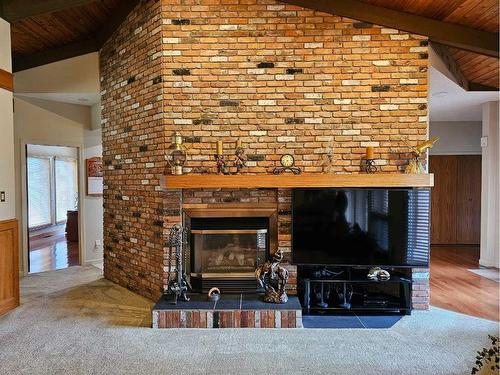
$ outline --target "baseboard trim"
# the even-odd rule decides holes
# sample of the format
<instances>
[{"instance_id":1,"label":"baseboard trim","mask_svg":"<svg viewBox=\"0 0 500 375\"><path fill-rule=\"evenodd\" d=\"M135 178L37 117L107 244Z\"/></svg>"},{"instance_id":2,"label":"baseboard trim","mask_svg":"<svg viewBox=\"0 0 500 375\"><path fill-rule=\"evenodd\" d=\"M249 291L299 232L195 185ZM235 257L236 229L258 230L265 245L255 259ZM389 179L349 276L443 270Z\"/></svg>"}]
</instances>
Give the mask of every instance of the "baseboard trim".
<instances>
[{"instance_id":1,"label":"baseboard trim","mask_svg":"<svg viewBox=\"0 0 500 375\"><path fill-rule=\"evenodd\" d=\"M93 266L98 268L103 269L103 259L95 259L93 260L89 260L84 263L87 266Z\"/></svg>"}]
</instances>

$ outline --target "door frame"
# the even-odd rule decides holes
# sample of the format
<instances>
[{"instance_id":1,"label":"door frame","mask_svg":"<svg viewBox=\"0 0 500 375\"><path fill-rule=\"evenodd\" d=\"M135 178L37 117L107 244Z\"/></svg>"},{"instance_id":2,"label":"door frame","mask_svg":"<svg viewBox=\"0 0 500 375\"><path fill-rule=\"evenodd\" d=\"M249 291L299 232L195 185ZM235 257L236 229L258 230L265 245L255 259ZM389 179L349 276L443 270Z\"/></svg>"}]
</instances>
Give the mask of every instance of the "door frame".
<instances>
[{"instance_id":1,"label":"door frame","mask_svg":"<svg viewBox=\"0 0 500 375\"><path fill-rule=\"evenodd\" d=\"M69 147L76 148L77 152L78 197L79 206L78 215L79 260L80 266L85 263L84 249L86 249L85 238L85 209L84 205L85 191L85 178L82 174L85 170L84 166L83 151L84 146L80 143L66 142L64 144L33 140L21 139L20 169L21 177L21 219L20 221L22 261L22 271L19 272L24 276L28 275L29 271L29 245L28 222L27 165L27 154L26 156L27 145L57 146L62 147Z\"/></svg>"}]
</instances>

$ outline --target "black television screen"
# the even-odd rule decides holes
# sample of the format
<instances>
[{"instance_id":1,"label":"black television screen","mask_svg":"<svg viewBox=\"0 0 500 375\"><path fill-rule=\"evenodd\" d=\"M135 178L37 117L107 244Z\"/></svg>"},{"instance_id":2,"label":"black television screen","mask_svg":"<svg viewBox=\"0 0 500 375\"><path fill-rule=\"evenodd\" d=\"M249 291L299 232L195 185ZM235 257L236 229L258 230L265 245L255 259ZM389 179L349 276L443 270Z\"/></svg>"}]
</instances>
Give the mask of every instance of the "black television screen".
<instances>
[{"instance_id":1,"label":"black television screen","mask_svg":"<svg viewBox=\"0 0 500 375\"><path fill-rule=\"evenodd\" d=\"M351 266L358 265L363 266L408 267L429 266L430 189L295 189L293 193L292 232L292 260L293 264L312 265Z\"/></svg>"}]
</instances>

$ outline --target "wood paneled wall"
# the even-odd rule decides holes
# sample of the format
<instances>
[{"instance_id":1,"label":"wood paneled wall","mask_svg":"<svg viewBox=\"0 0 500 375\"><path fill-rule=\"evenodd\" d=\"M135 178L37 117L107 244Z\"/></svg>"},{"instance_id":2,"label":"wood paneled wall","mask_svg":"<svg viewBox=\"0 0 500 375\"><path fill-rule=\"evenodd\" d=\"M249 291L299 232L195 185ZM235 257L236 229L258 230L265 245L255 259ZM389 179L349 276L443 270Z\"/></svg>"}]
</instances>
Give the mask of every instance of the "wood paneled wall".
<instances>
[{"instance_id":1,"label":"wood paneled wall","mask_svg":"<svg viewBox=\"0 0 500 375\"><path fill-rule=\"evenodd\" d=\"M5 313L18 306L19 306L19 272L18 263L19 259L18 254L18 225L17 220L0 221L0 315Z\"/></svg>"},{"instance_id":2,"label":"wood paneled wall","mask_svg":"<svg viewBox=\"0 0 500 375\"><path fill-rule=\"evenodd\" d=\"M480 219L481 197L481 155L436 155L430 157L430 172L434 173L434 187L432 195L432 210L431 243L447 245L458 244L477 245L480 241Z\"/></svg>"}]
</instances>

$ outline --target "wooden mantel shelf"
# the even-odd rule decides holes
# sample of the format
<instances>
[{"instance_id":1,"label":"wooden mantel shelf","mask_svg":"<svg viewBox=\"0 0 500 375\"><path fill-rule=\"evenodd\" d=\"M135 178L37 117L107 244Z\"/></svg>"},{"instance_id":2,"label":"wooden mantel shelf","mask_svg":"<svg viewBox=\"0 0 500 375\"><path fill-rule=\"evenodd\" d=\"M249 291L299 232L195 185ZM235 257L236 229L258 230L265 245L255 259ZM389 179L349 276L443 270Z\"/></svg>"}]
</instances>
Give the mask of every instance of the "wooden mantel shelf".
<instances>
[{"instance_id":1,"label":"wooden mantel shelf","mask_svg":"<svg viewBox=\"0 0 500 375\"><path fill-rule=\"evenodd\" d=\"M432 187L434 184L434 178L433 174L304 174L296 175L287 173L279 175L265 174L252 175L248 174L232 175L201 174L175 175L166 175L161 177L160 184L163 189L201 189L205 188L209 189L224 188L315 188L338 187Z\"/></svg>"}]
</instances>

